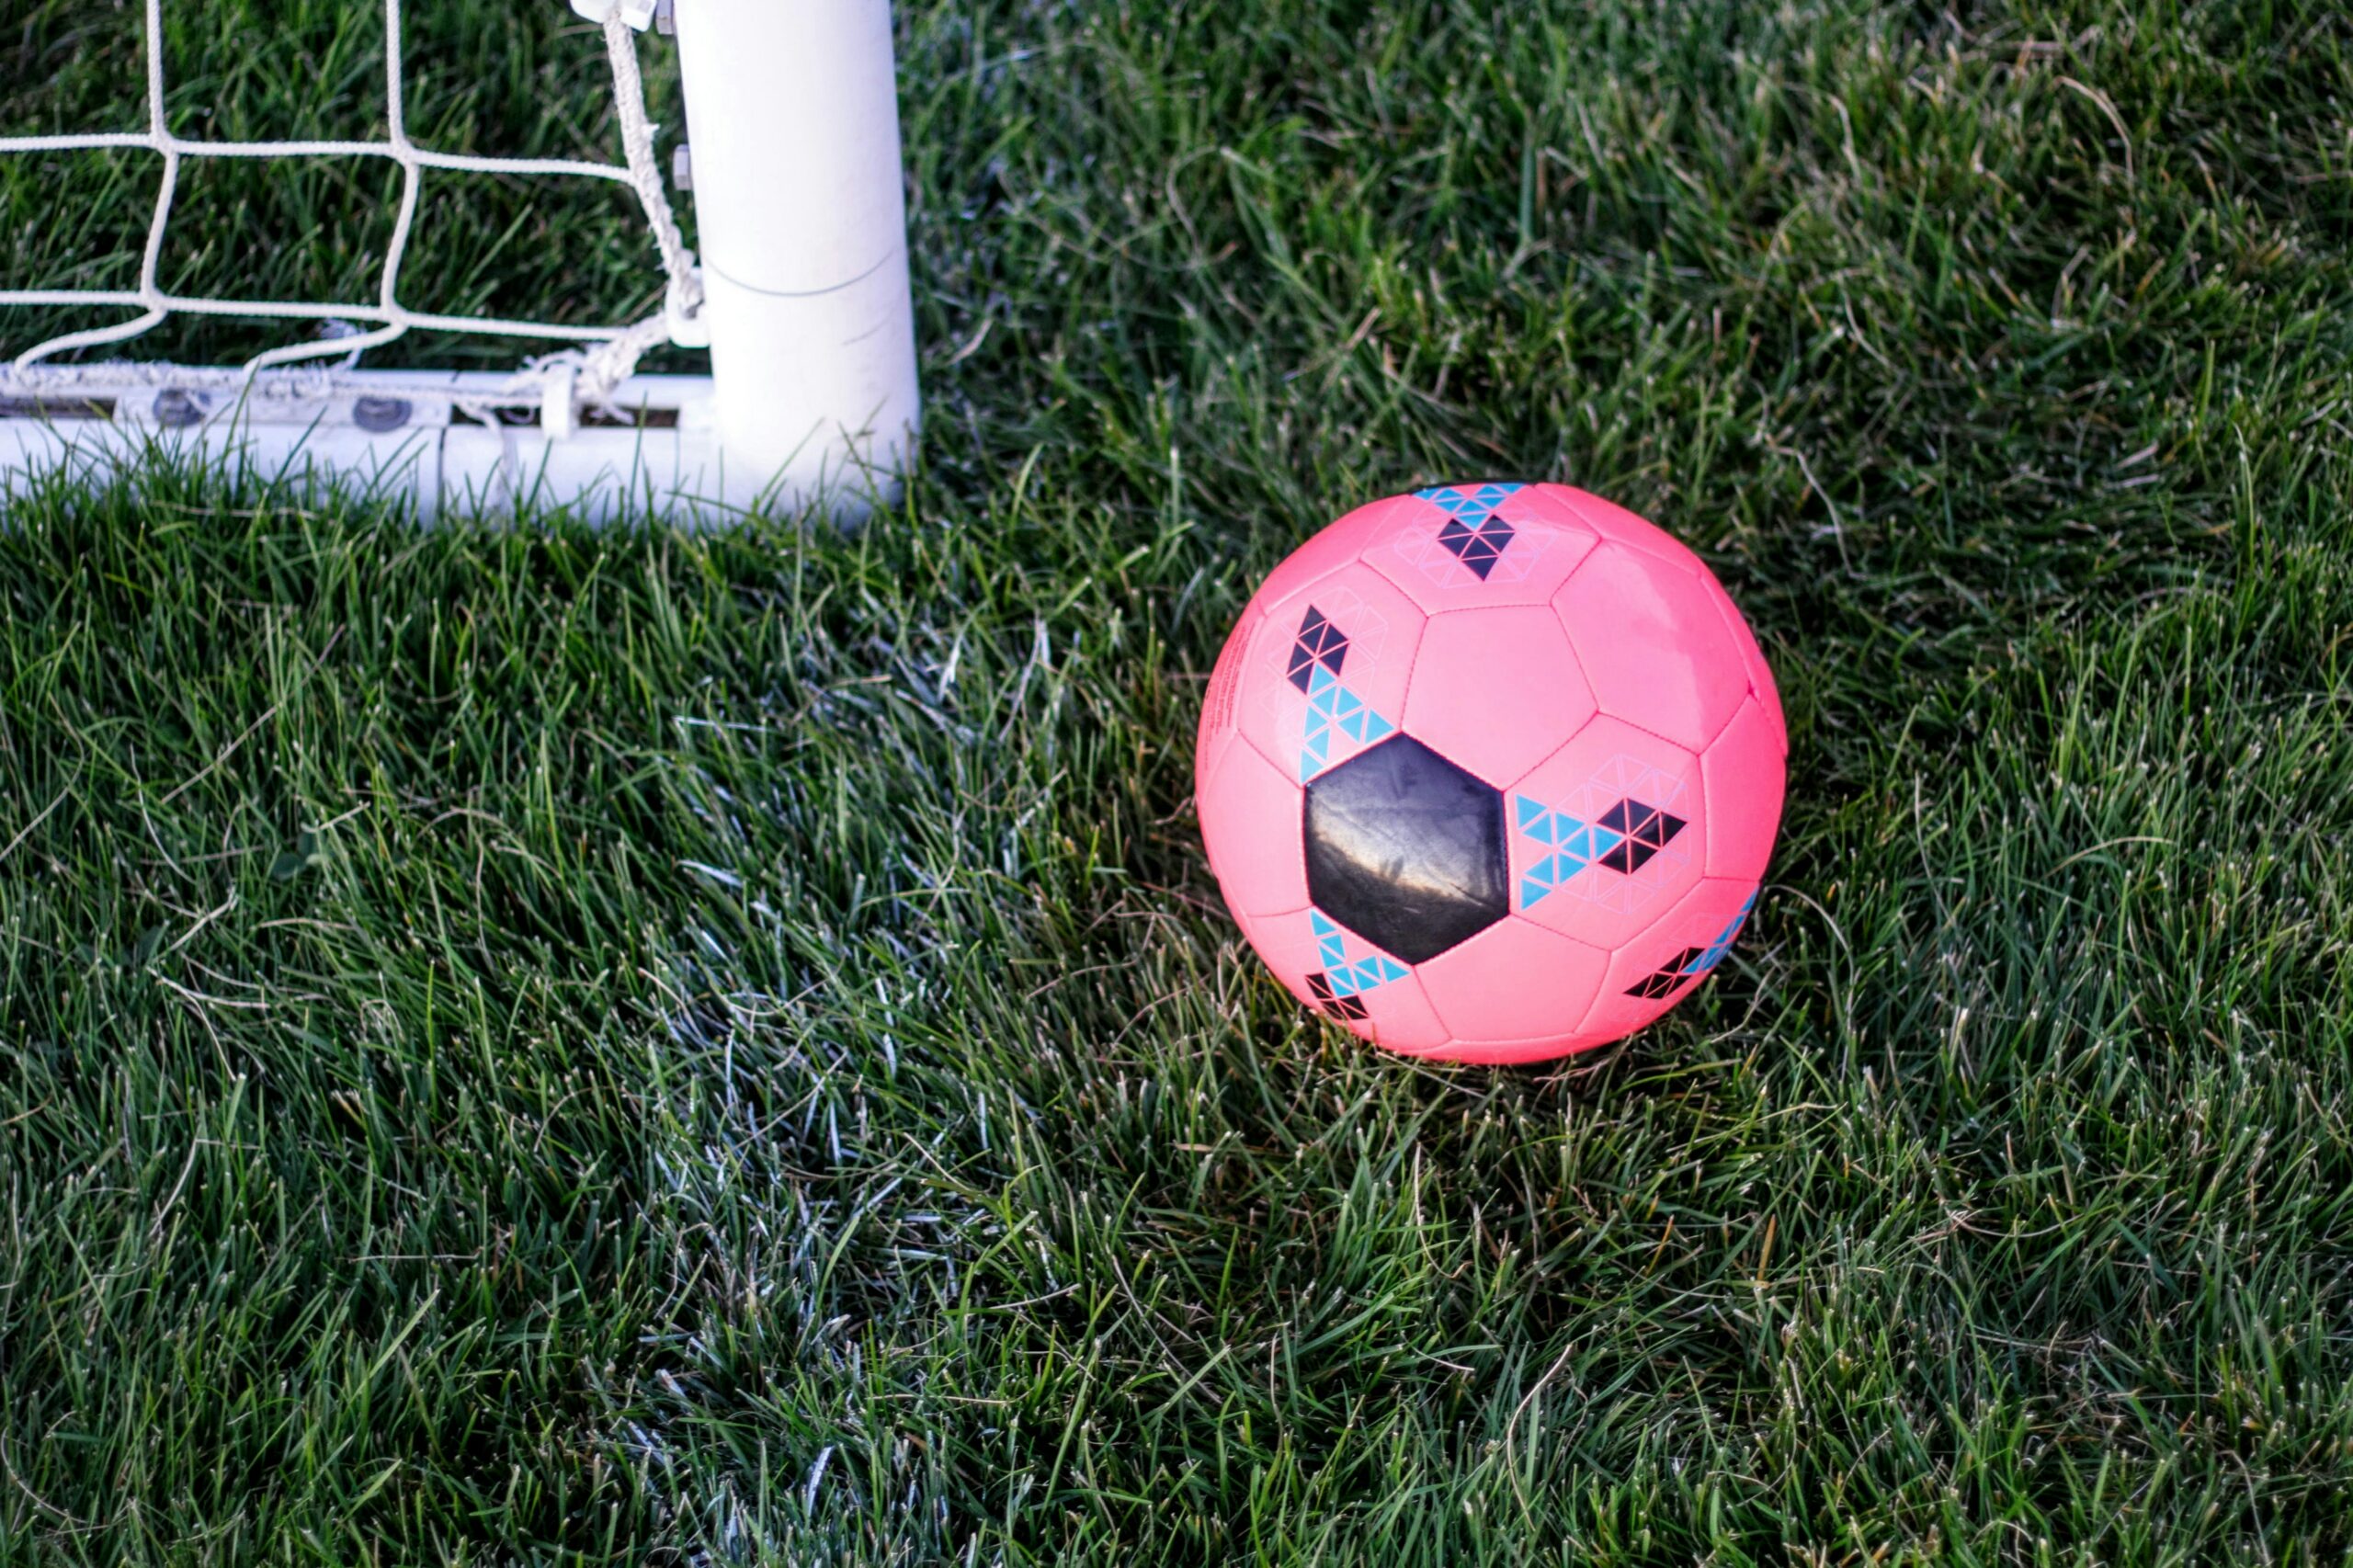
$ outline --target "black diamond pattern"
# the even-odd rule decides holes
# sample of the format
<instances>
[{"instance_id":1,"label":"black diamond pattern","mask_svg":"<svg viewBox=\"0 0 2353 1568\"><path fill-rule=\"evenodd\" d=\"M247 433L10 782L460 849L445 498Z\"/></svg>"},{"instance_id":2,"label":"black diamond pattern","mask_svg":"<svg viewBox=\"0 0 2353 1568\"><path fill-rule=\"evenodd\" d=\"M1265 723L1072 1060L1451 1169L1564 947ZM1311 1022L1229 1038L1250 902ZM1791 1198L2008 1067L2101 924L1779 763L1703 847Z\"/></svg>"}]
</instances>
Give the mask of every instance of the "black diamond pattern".
<instances>
[{"instance_id":1,"label":"black diamond pattern","mask_svg":"<svg viewBox=\"0 0 2353 1568\"><path fill-rule=\"evenodd\" d=\"M1308 977L1311 990L1318 1005L1332 1017L1342 1019L1361 1020L1368 1018L1369 1013L1360 997L1354 994L1340 996L1334 992L1324 971L1312 971Z\"/></svg>"},{"instance_id":2,"label":"black diamond pattern","mask_svg":"<svg viewBox=\"0 0 2353 1568\"><path fill-rule=\"evenodd\" d=\"M1483 581L1516 536L1510 525L1500 517L1490 514L1479 518L1475 525L1458 516L1449 517L1438 534L1438 541Z\"/></svg>"},{"instance_id":3,"label":"black diamond pattern","mask_svg":"<svg viewBox=\"0 0 2353 1568\"><path fill-rule=\"evenodd\" d=\"M1292 684L1302 692L1310 690L1313 668L1320 664L1336 676L1341 672L1348 644L1347 637L1312 604L1308 608L1289 656L1286 674Z\"/></svg>"},{"instance_id":4,"label":"black diamond pattern","mask_svg":"<svg viewBox=\"0 0 2353 1568\"><path fill-rule=\"evenodd\" d=\"M1622 836L1621 841L1599 858L1600 865L1629 875L1642 867L1681 831L1686 822L1654 807L1628 798L1610 807L1598 820L1598 825Z\"/></svg>"},{"instance_id":5,"label":"black diamond pattern","mask_svg":"<svg viewBox=\"0 0 2353 1568\"><path fill-rule=\"evenodd\" d=\"M1666 997L1696 976L1686 971L1705 956L1707 949L1694 946L1687 949L1668 964L1628 989L1626 994L1653 999Z\"/></svg>"}]
</instances>

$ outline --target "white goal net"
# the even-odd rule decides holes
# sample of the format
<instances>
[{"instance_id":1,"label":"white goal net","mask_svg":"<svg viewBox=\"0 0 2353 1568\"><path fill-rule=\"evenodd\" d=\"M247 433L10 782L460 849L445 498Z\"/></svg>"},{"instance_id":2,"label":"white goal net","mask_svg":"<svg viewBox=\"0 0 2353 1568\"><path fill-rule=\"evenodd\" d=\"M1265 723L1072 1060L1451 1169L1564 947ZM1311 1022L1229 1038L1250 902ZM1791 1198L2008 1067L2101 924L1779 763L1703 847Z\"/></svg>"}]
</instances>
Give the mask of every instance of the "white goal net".
<instances>
[{"instance_id":1,"label":"white goal net","mask_svg":"<svg viewBox=\"0 0 2353 1568\"><path fill-rule=\"evenodd\" d=\"M0 138L0 156L135 151L151 154L160 169L132 287L21 286L0 272L0 495L43 474L137 461L168 449L227 459L269 474L337 472L413 492L421 510L506 508L534 501L579 506L597 516L822 501L855 508L896 472L915 423L915 371L887 0L674 0L695 197L705 261L698 262L673 211L640 71L638 33L657 18L655 0L572 0L572 8L601 26L620 144L614 162L437 151L408 133L404 8L421 0L382 0L385 135L370 140L236 140L175 133L165 0L142 0L145 125ZM644 267L659 271L663 308L642 319L603 325L416 309L403 301L404 267L426 234L419 199L429 171L538 180L558 176L624 186L644 219ZM369 299L301 300L174 290L161 265L187 168L199 160L374 159L397 170L398 195ZM283 338L233 365L193 366L119 357L174 317L237 317L271 324ZM516 341L521 363L511 372L364 369L363 356L416 332L484 335ZM710 348L711 376L640 376L640 358L665 347ZM10 343L10 308L116 317Z\"/></svg>"}]
</instances>

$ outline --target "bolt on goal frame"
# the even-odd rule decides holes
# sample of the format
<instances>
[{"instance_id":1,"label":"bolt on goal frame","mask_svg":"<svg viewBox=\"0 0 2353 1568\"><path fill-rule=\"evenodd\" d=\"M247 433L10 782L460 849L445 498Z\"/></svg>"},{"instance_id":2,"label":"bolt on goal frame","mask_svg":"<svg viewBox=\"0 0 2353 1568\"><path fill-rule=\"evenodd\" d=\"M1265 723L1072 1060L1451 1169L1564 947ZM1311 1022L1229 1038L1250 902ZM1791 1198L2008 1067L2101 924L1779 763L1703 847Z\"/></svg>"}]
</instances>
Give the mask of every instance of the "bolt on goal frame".
<instances>
[{"instance_id":1,"label":"bolt on goal frame","mask_svg":"<svg viewBox=\"0 0 2353 1568\"><path fill-rule=\"evenodd\" d=\"M0 140L0 155L144 148L162 166L135 290L19 287L0 259L0 519L13 496L62 472L79 480L155 457L195 458L268 479L341 479L413 497L419 517L562 505L600 520L629 515L713 521L754 508L855 515L891 492L915 438L918 403L889 0L570 0L602 28L620 129L621 162L499 158L439 152L408 138L403 114L403 0L383 0L389 135L374 142L230 142L175 136L166 119L164 0L143 0L146 125ZM635 193L665 278L665 309L643 321L601 327L412 311L399 291L426 170L614 180ZM192 159L349 157L388 159L400 169L400 199L372 301L245 300L167 291L158 267L182 165ZM699 256L688 248L668 201L637 63L638 35L658 20L678 48ZM176 314L247 317L288 324L290 339L239 365L200 368L113 357ZM358 369L363 353L417 329L503 336L537 349L513 373ZM28 345L9 341L8 307L72 307L113 319ZM662 345L709 348L710 375L641 375L639 358Z\"/></svg>"}]
</instances>

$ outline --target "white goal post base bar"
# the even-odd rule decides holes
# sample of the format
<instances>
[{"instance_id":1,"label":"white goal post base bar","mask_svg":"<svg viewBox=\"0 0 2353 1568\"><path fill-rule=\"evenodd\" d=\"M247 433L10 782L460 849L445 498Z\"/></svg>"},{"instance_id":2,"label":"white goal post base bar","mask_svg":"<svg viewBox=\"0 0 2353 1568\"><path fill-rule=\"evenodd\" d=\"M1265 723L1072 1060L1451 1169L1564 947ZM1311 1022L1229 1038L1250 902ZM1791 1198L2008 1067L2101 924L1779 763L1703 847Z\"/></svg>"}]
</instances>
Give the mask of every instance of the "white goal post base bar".
<instances>
[{"instance_id":1,"label":"white goal post base bar","mask_svg":"<svg viewBox=\"0 0 2353 1568\"><path fill-rule=\"evenodd\" d=\"M813 510L842 521L860 517L896 492L898 449L886 449L887 464L869 460L863 444L814 442L779 470L730 462L720 443L714 383L707 376L631 376L606 401L578 409L572 430L554 432L476 401L511 385L501 372L344 371L331 387L241 394L233 370L157 375L152 368L126 368L122 378L78 377L66 388L46 379L26 387L0 366L0 520L10 505L53 483L97 483L124 470L154 463L214 472L313 501L331 493L404 499L424 522L447 517L508 517L560 507L595 523L636 518L717 526L757 510L783 516Z\"/></svg>"}]
</instances>

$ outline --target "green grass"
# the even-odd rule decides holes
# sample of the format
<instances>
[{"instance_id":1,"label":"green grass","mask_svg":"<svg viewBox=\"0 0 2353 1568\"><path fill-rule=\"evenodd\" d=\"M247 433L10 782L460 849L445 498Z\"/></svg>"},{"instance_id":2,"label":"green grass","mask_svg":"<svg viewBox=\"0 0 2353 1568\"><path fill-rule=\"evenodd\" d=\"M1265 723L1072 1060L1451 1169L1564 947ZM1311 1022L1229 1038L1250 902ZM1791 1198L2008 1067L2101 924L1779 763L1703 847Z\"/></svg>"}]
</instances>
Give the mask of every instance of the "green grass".
<instances>
[{"instance_id":1,"label":"green grass","mask_svg":"<svg viewBox=\"0 0 2353 1568\"><path fill-rule=\"evenodd\" d=\"M1051 5L906 3L900 16L929 435L904 507L856 536L409 526L393 507L170 474L17 505L0 544L0 1560L49 1563L2321 1562L2353 1540L2353 27L2334 6ZM1760 628L1790 707L1791 805L1757 917L1719 979L1658 1028L1554 1071L1447 1070L1381 1058L1291 1006L1222 917L1192 828L1188 748L1205 669L1256 577L1319 521L1377 494L1473 475L1572 479L1658 517L1705 553ZM0 41L0 119L47 124L102 92L112 10L55 5ZM51 277L141 199L65 216L22 167L0 172L11 264ZM480 144L570 146L575 99L521 67L481 97ZM349 256L322 233L268 265L332 280ZM244 76L254 112L294 107L292 85ZM634 274L570 248L580 289Z\"/></svg>"}]
</instances>

